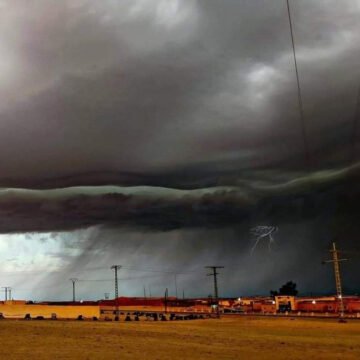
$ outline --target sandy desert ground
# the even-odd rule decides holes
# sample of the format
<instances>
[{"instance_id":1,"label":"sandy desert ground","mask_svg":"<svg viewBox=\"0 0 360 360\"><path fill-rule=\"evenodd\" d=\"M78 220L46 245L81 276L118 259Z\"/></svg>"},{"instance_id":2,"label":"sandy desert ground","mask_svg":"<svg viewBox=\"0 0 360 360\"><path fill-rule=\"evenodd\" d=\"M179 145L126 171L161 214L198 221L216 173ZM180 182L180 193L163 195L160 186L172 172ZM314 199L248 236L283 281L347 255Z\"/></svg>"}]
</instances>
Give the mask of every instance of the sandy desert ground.
<instances>
[{"instance_id":1,"label":"sandy desert ground","mask_svg":"<svg viewBox=\"0 0 360 360\"><path fill-rule=\"evenodd\" d=\"M351 321L345 324L340 324L333 320L300 319L236 317L232 318L168 322L155 322L151 321L131 322L54 321L46 320L16 321L4 320L0 322L0 344L4 358L9 359L150 359L158 360L169 359L289 359L360 359L360 321Z\"/></svg>"}]
</instances>

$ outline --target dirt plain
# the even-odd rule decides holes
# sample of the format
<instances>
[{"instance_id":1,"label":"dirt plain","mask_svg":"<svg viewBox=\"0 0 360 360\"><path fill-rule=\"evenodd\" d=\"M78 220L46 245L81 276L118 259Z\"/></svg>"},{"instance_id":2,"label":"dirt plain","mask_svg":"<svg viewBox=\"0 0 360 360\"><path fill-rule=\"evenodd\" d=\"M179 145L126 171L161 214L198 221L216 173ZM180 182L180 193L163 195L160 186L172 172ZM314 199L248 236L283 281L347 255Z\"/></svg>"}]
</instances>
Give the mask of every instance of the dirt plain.
<instances>
[{"instance_id":1,"label":"dirt plain","mask_svg":"<svg viewBox=\"0 0 360 360\"><path fill-rule=\"evenodd\" d=\"M4 320L0 322L0 345L5 359L148 359L152 360L177 359L310 359L360 359L360 321L349 321L343 325L335 320L246 317L214 319L165 322L144 321L136 322L111 322L31 320Z\"/></svg>"}]
</instances>

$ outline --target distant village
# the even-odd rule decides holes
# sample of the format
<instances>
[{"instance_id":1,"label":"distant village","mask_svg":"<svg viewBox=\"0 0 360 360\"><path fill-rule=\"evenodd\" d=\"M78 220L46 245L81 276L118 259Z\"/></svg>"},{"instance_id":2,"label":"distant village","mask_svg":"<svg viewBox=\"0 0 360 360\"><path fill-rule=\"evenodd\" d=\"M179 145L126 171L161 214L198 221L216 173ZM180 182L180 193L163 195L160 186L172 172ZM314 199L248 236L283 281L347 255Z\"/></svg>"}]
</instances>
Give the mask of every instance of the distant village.
<instances>
[{"instance_id":1,"label":"distant village","mask_svg":"<svg viewBox=\"0 0 360 360\"><path fill-rule=\"evenodd\" d=\"M17 300L0 301L0 318L7 319L56 319L103 320L107 321L139 318L139 314L149 319L166 319L173 320L178 319L199 318L233 315L296 316L306 316L337 317L340 313L340 300L335 296L309 297L301 297L285 295L232 298L222 298L217 301L213 298L181 299L174 297L120 297L112 300L55 302L37 302ZM355 318L360 318L360 296L345 296L341 299L344 309L344 317Z\"/></svg>"}]
</instances>

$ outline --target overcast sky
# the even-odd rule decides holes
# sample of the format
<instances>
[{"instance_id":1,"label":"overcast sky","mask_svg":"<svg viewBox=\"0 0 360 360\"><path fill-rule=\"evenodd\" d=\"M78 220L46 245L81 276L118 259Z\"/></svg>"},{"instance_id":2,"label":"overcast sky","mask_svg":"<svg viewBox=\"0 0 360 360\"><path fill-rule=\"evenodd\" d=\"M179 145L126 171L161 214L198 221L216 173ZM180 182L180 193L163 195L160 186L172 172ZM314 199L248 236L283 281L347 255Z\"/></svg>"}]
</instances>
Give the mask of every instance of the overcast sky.
<instances>
[{"instance_id":1,"label":"overcast sky","mask_svg":"<svg viewBox=\"0 0 360 360\"><path fill-rule=\"evenodd\" d=\"M356 105L360 82L360 0L297 0L290 3L303 104L306 141L309 145L309 159L306 163L286 0L205 0L201 1L131 0L0 0L0 202L0 236L2 286L14 286L14 296L40 298L67 298L68 277L107 279L112 273L107 269L113 262L144 269L193 269L195 275L185 274L182 285L190 295L207 295L210 291L202 267L218 261L229 268L224 293L235 296L239 293L265 293L293 277L303 292L332 291L331 270L317 267L331 240L337 235L341 245L358 250L354 220L358 214L359 138L356 129ZM265 243L253 256L249 255L253 242L248 230L255 225L278 225L279 229L273 251L269 252ZM111 291L112 282L82 282L82 297L97 298ZM141 295L144 280L135 279L124 285L123 294ZM168 285L166 277L145 280L159 293ZM360 291L358 275L344 284L353 291ZM96 274L81 273L94 262L100 264ZM359 257L345 271L359 273ZM136 274L128 268L124 276L148 276L151 272Z\"/></svg>"}]
</instances>

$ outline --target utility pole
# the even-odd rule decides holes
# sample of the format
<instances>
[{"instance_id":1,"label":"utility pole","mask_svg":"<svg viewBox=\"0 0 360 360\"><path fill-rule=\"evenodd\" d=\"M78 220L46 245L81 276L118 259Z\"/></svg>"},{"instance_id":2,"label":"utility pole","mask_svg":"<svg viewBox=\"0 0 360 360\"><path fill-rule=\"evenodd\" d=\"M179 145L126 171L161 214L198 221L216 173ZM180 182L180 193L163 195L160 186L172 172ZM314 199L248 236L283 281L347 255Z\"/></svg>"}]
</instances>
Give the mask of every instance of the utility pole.
<instances>
[{"instance_id":1,"label":"utility pole","mask_svg":"<svg viewBox=\"0 0 360 360\"><path fill-rule=\"evenodd\" d=\"M168 288L166 288L165 292L164 299L165 313L167 313L167 309L168 295Z\"/></svg>"},{"instance_id":2,"label":"utility pole","mask_svg":"<svg viewBox=\"0 0 360 360\"><path fill-rule=\"evenodd\" d=\"M9 300L8 299L8 291L9 291L11 295L11 287L1 287L4 289L5 295L5 301Z\"/></svg>"},{"instance_id":3,"label":"utility pole","mask_svg":"<svg viewBox=\"0 0 360 360\"><path fill-rule=\"evenodd\" d=\"M327 260L322 262L325 263L333 263L334 265L334 271L336 287L337 297L338 302L339 306L339 316L341 320L344 318L344 306L342 292L341 276L340 271L340 267L339 262L343 261L347 261L347 259L340 259L339 256L339 252L336 248L336 245L334 241L332 244L332 249L329 250L332 255L332 260Z\"/></svg>"},{"instance_id":4,"label":"utility pole","mask_svg":"<svg viewBox=\"0 0 360 360\"><path fill-rule=\"evenodd\" d=\"M174 278L175 290L175 294L176 298L178 298L178 294L177 281L177 274L174 274Z\"/></svg>"},{"instance_id":5,"label":"utility pole","mask_svg":"<svg viewBox=\"0 0 360 360\"><path fill-rule=\"evenodd\" d=\"M146 301L146 289L144 285L143 288L144 298Z\"/></svg>"},{"instance_id":6,"label":"utility pole","mask_svg":"<svg viewBox=\"0 0 360 360\"><path fill-rule=\"evenodd\" d=\"M218 292L217 275L219 274L217 271L217 269L221 269L225 267L223 266L206 266L205 268L210 269L213 271L206 276L213 276L214 280L214 295L216 304L217 316L219 319L220 317L219 300L218 296Z\"/></svg>"},{"instance_id":7,"label":"utility pole","mask_svg":"<svg viewBox=\"0 0 360 360\"><path fill-rule=\"evenodd\" d=\"M11 296L12 290L11 286L9 289L8 287L9 295L9 299L11 302L12 298L12 294Z\"/></svg>"},{"instance_id":8,"label":"utility pole","mask_svg":"<svg viewBox=\"0 0 360 360\"><path fill-rule=\"evenodd\" d=\"M75 283L79 280L76 278L72 278L68 279L72 282L73 298L73 300L71 301L76 302L76 296L75 287Z\"/></svg>"},{"instance_id":9,"label":"utility pole","mask_svg":"<svg viewBox=\"0 0 360 360\"><path fill-rule=\"evenodd\" d=\"M119 319L119 315L118 298L118 269L119 269L123 266L119 265L112 265L111 268L112 269L115 271L115 315L115 321L118 321Z\"/></svg>"}]
</instances>

